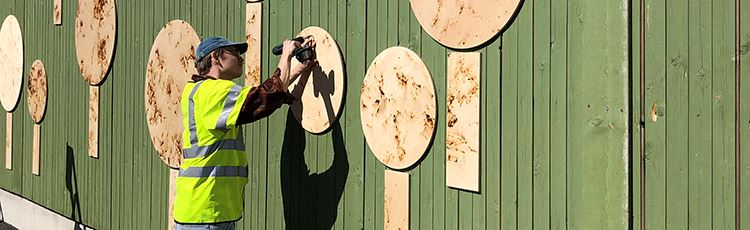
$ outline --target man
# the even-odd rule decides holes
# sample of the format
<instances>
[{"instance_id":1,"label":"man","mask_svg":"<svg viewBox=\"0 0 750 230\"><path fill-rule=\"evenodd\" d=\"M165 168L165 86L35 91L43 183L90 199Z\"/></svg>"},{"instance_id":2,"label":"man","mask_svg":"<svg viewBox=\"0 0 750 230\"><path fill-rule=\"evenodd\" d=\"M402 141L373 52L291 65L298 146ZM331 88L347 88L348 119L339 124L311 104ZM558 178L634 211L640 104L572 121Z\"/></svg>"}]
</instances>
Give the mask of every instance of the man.
<instances>
[{"instance_id":1,"label":"man","mask_svg":"<svg viewBox=\"0 0 750 230\"><path fill-rule=\"evenodd\" d=\"M290 65L294 50L304 45L315 47L315 42L311 37L305 40L304 44L291 40L286 40L283 45L283 51L277 68L272 77L265 81L260 86L251 88L240 86L231 81L242 74L244 60L241 56L247 49L247 43L232 42L220 37L209 37L202 41L197 48L195 65L199 74L193 76L184 89L181 100L184 130L183 135L183 160L176 183L176 195L173 213L176 229L233 229L237 220L241 219L244 208L244 187L247 182L248 166L243 139L242 130L240 126L268 116L283 104L289 104L296 99L286 89L298 77L317 65L317 61L307 61L290 70Z\"/></svg>"}]
</instances>

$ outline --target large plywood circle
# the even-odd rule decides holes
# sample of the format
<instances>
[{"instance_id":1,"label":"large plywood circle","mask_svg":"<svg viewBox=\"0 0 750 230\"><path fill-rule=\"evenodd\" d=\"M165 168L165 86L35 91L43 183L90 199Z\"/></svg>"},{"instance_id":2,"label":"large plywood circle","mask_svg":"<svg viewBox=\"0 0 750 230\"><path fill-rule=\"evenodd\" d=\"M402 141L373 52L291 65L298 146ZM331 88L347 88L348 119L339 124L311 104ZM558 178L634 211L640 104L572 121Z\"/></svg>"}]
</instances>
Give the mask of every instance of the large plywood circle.
<instances>
[{"instance_id":1,"label":"large plywood circle","mask_svg":"<svg viewBox=\"0 0 750 230\"><path fill-rule=\"evenodd\" d=\"M300 32L297 36L305 36L312 35L316 42L316 56L319 63L318 67L313 68L308 76L301 76L296 80L289 87L290 92L299 99L290 106L295 117L304 129L311 133L321 133L329 129L334 122L339 118L346 86L345 77L345 71L343 65L343 59L337 43L328 32L321 28L317 27L308 27ZM301 64L294 58L290 67L293 69Z\"/></svg>"},{"instance_id":2,"label":"large plywood circle","mask_svg":"<svg viewBox=\"0 0 750 230\"><path fill-rule=\"evenodd\" d=\"M191 26L186 22L179 20L175 20L166 24L156 37L150 53L147 69L147 75L145 81L145 104L148 127L154 147L162 160L170 167L178 169L182 160L182 135L183 129L180 99L184 88L187 82L193 74L198 74L194 66L195 50L200 42L200 38Z\"/></svg>"},{"instance_id":3,"label":"large plywood circle","mask_svg":"<svg viewBox=\"0 0 750 230\"><path fill-rule=\"evenodd\" d=\"M75 27L76 39L75 39L77 59L80 71L85 81L92 85L99 85L104 79L110 66L114 50L116 34L116 21L115 0L79 0L78 7L76 14L76 22Z\"/></svg>"},{"instance_id":4,"label":"large plywood circle","mask_svg":"<svg viewBox=\"0 0 750 230\"><path fill-rule=\"evenodd\" d=\"M405 169L415 164L424 155L432 140L435 129L436 115L436 105L435 90L428 69L416 53L404 47L393 47L381 52L374 60L367 71L361 90L360 109L362 125L367 142L374 154L382 163L391 168L398 169Z\"/></svg>"},{"instance_id":5,"label":"large plywood circle","mask_svg":"<svg viewBox=\"0 0 750 230\"><path fill-rule=\"evenodd\" d=\"M411 0L411 7L416 17L426 32L437 41L445 46L457 49L465 49L474 48L481 45L494 37L502 30L512 17L519 7L521 0Z\"/></svg>"},{"instance_id":6,"label":"large plywood circle","mask_svg":"<svg viewBox=\"0 0 750 230\"><path fill-rule=\"evenodd\" d=\"M23 42L21 30L18 20L13 15L9 15L4 20L0 32L0 84L3 88L0 88L0 103L6 112L10 112L14 110L19 100L22 88L23 74Z\"/></svg>"},{"instance_id":7,"label":"large plywood circle","mask_svg":"<svg viewBox=\"0 0 750 230\"><path fill-rule=\"evenodd\" d=\"M40 124L44 117L47 103L47 89L48 91L47 82L46 71L44 65L40 60L33 61L33 63L29 72L28 85L27 87L28 91L28 100L29 112L31 116L35 123Z\"/></svg>"}]
</instances>

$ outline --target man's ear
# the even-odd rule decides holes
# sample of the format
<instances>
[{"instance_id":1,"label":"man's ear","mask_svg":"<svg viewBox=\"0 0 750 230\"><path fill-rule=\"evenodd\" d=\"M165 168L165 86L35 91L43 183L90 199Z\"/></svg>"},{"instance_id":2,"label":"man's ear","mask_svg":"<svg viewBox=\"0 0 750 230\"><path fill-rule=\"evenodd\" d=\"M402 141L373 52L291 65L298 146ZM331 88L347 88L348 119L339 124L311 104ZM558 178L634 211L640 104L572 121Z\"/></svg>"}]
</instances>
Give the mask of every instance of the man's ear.
<instances>
[{"instance_id":1,"label":"man's ear","mask_svg":"<svg viewBox=\"0 0 750 230\"><path fill-rule=\"evenodd\" d=\"M221 58L219 54L220 53L215 51L211 53L210 56L212 60L212 65L218 66L223 68L223 66L220 60L221 60Z\"/></svg>"}]
</instances>

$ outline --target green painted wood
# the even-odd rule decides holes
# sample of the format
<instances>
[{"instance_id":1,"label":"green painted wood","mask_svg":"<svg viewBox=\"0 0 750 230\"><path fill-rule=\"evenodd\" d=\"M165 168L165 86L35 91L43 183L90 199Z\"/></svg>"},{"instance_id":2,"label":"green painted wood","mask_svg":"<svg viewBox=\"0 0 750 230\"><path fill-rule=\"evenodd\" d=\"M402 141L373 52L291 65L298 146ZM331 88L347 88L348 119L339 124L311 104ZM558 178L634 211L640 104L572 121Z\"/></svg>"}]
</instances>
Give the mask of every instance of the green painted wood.
<instances>
[{"instance_id":1,"label":"green painted wood","mask_svg":"<svg viewBox=\"0 0 750 230\"><path fill-rule=\"evenodd\" d=\"M740 99L740 115L739 119L740 127L738 140L740 147L740 157L739 180L740 186L739 191L740 195L739 204L739 229L750 229L750 195L745 195L750 193L750 147L745 143L750 143L750 99L747 99L750 94L750 80L742 79L743 76L750 76L750 46L750 15L746 14L740 14L740 32L739 36L740 40L739 60L740 66L740 91L738 92ZM750 0L740 0L740 10L745 9L750 9Z\"/></svg>"},{"instance_id":2,"label":"green painted wood","mask_svg":"<svg viewBox=\"0 0 750 230\"><path fill-rule=\"evenodd\" d=\"M670 38L666 46L666 87L666 102L669 109L665 111L667 115L659 118L666 118L666 163L666 176L667 180L666 189L666 229L688 229L688 165L689 154L688 145L689 115L688 86L688 47L688 7L687 2L667 2L667 16L666 38Z\"/></svg>"},{"instance_id":3,"label":"green painted wood","mask_svg":"<svg viewBox=\"0 0 750 230\"><path fill-rule=\"evenodd\" d=\"M626 229L628 224L627 216L628 196L627 160L628 128L627 94L628 80L628 8L620 8L628 2L595 3L584 1L570 1L569 10L569 30L577 32L569 34L569 64L570 76L568 91L572 93L567 102L569 114L568 151L569 157L568 178L568 206L569 212L568 227L572 229Z\"/></svg>"},{"instance_id":4,"label":"green painted wood","mask_svg":"<svg viewBox=\"0 0 750 230\"><path fill-rule=\"evenodd\" d=\"M364 186L365 178L364 172L365 168L365 143L358 111L359 94L357 90L364 77L368 63L366 55L368 55L366 38L367 32L367 17L361 17L368 14L367 3L362 1L357 1L347 5L346 23L346 46L345 50L347 69L347 97L344 112L339 120L346 122L344 134L348 137L354 137L347 140L346 155L349 162L348 175L344 191L345 203L344 209L346 214L343 229L364 229L364 220L365 194ZM363 55L362 51L366 51Z\"/></svg>"},{"instance_id":5,"label":"green painted wood","mask_svg":"<svg viewBox=\"0 0 750 230\"><path fill-rule=\"evenodd\" d=\"M691 228L711 228L712 207L711 202L711 137L707 130L711 130L711 91L710 79L712 70L711 61L711 47L702 44L710 43L711 36L710 13L705 9L710 9L711 5L699 2L689 2L689 15L690 33L688 38L690 42L689 55L689 95L690 105L689 149L690 153L689 164L689 219Z\"/></svg>"},{"instance_id":6,"label":"green painted wood","mask_svg":"<svg viewBox=\"0 0 750 230\"><path fill-rule=\"evenodd\" d=\"M501 186L501 227L504 229L518 229L518 166L517 162L518 158L518 138L516 134L518 127L517 119L518 115L518 106L516 102L518 97L517 80L518 67L516 63L518 56L518 43L519 39L518 30L519 25L515 22L508 27L502 37L503 40L501 50L501 90L501 144L501 176L500 180Z\"/></svg>"},{"instance_id":7,"label":"green painted wood","mask_svg":"<svg viewBox=\"0 0 750 230\"><path fill-rule=\"evenodd\" d=\"M550 229L566 229L567 211L567 167L568 163L567 156L567 122L567 112L566 105L568 92L567 89L568 72L567 65L568 61L567 56L567 40L568 34L567 25L567 0L565 1L552 1L551 5L550 60L550 152L550 186L549 190L550 194Z\"/></svg>"},{"instance_id":8,"label":"green painted wood","mask_svg":"<svg viewBox=\"0 0 750 230\"><path fill-rule=\"evenodd\" d=\"M712 168L713 224L713 229L735 229L735 217L734 213L735 199L735 132L735 91L734 87L735 71L735 29L735 15L731 13L736 6L732 1L713 2L712 9L712 60L713 69L712 90L712 143L713 161Z\"/></svg>"},{"instance_id":9,"label":"green painted wood","mask_svg":"<svg viewBox=\"0 0 750 230\"><path fill-rule=\"evenodd\" d=\"M646 229L666 229L666 181L666 168L668 163L666 159L666 119L663 115L663 111L669 108L665 98L666 86L666 72L665 67L666 53L666 28L665 1L651 1L646 3L645 10L646 17L645 38L645 67L645 103L645 133L646 137L645 150L646 159L645 170L646 189L645 194L646 204L645 211L646 215L645 224Z\"/></svg>"},{"instance_id":10,"label":"green painted wood","mask_svg":"<svg viewBox=\"0 0 750 230\"><path fill-rule=\"evenodd\" d=\"M517 18L515 24L517 26L519 39L517 45L517 57L515 60L518 69L516 81L517 93L517 128L516 132L518 148L517 153L517 164L518 176L517 180L518 208L518 212L517 216L519 229L529 229L533 228L533 183L532 179L533 171L533 141L534 137L533 116L533 76L534 67L533 65L534 55L532 38L534 37L533 32L534 22L533 17L534 9L534 0L523 3L525 4Z\"/></svg>"},{"instance_id":11,"label":"green painted wood","mask_svg":"<svg viewBox=\"0 0 750 230\"><path fill-rule=\"evenodd\" d=\"M501 86L501 77L500 75L501 63L500 59L501 55L500 51L502 38L499 38L486 48L486 52L483 54L481 76L482 80L481 87L481 91L486 93L481 96L482 103L481 104L483 117L480 126L482 129L481 138L480 157L487 160L483 161L481 168L484 172L481 176L480 187L487 196L486 205L486 229L499 228L501 224L501 149L499 144L501 139L501 114L496 111L501 111L501 98L500 94Z\"/></svg>"},{"instance_id":12,"label":"green painted wood","mask_svg":"<svg viewBox=\"0 0 750 230\"><path fill-rule=\"evenodd\" d=\"M533 1L533 21L534 25L533 34L533 73L532 81L533 105L532 174L532 208L533 212L532 229L549 229L551 225L550 218L550 199L551 195L550 190L550 171L551 157L550 153L551 131L551 74L550 70L551 56L551 17L550 13L551 7L551 3L546 1Z\"/></svg>"}]
</instances>

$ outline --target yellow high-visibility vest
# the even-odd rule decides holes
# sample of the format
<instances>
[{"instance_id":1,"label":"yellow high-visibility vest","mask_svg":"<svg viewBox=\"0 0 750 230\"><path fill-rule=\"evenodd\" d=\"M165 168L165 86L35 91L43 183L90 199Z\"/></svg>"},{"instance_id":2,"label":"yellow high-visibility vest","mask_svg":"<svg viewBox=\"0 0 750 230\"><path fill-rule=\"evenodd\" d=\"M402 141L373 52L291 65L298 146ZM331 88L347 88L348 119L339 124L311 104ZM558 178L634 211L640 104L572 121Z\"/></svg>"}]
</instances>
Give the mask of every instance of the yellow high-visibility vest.
<instances>
[{"instance_id":1,"label":"yellow high-visibility vest","mask_svg":"<svg viewBox=\"0 0 750 230\"><path fill-rule=\"evenodd\" d=\"M176 182L176 195L173 213L174 220L179 223L213 223L239 220L242 216L244 205L244 188L247 183L248 166L241 127L236 126L237 120L250 88L237 85L231 81L207 79L194 83L187 83L181 98L181 104L184 130L183 135L183 159Z\"/></svg>"}]
</instances>

